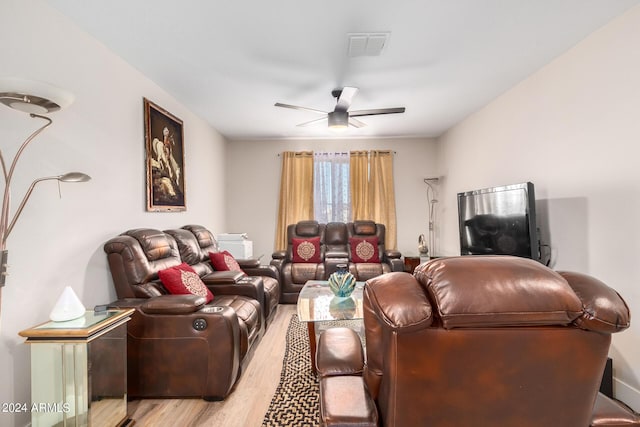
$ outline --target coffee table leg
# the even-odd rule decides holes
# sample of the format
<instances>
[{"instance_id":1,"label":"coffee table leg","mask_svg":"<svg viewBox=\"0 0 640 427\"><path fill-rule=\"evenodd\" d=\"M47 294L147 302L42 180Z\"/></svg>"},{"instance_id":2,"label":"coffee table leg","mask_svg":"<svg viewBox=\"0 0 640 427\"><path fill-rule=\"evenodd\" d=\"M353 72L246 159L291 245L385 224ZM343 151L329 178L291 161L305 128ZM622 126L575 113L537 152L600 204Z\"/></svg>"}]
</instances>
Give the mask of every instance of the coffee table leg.
<instances>
[{"instance_id":1,"label":"coffee table leg","mask_svg":"<svg viewBox=\"0 0 640 427\"><path fill-rule=\"evenodd\" d=\"M316 363L315 359L316 349L316 341L315 322L311 321L307 323L310 348L310 355L312 371L314 373L316 373Z\"/></svg>"}]
</instances>

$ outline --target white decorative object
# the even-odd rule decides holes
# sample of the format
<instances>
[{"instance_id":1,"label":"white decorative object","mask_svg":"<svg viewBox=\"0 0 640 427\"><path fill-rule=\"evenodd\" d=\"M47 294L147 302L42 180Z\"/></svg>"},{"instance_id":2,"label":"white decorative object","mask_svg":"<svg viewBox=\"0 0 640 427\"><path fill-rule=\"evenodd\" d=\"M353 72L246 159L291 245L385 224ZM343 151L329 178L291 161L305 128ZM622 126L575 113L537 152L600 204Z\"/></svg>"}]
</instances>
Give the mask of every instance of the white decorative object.
<instances>
[{"instance_id":1,"label":"white decorative object","mask_svg":"<svg viewBox=\"0 0 640 427\"><path fill-rule=\"evenodd\" d=\"M68 321L78 318L84 315L86 310L85 306L81 302L78 297L70 286L66 286L56 303L50 314L50 320L57 322Z\"/></svg>"},{"instance_id":2,"label":"white decorative object","mask_svg":"<svg viewBox=\"0 0 640 427\"><path fill-rule=\"evenodd\" d=\"M245 233L223 233L217 235L216 238L218 242L218 246L221 251L227 250L235 259L249 259L253 257L253 242L248 239L248 235Z\"/></svg>"}]
</instances>

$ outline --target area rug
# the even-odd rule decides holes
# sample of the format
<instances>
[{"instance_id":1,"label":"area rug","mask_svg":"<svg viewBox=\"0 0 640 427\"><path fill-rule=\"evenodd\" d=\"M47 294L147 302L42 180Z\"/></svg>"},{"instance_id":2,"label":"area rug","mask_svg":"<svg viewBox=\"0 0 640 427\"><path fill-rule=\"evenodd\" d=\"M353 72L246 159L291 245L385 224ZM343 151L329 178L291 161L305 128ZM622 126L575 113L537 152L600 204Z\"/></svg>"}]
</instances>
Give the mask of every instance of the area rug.
<instances>
[{"instance_id":1,"label":"area rug","mask_svg":"<svg viewBox=\"0 0 640 427\"><path fill-rule=\"evenodd\" d=\"M300 322L296 314L293 314L286 335L286 345L280 381L271 402L262 424L263 427L283 427L287 426L314 427L319 425L319 388L317 379L311 368L308 335L306 325Z\"/></svg>"}]
</instances>

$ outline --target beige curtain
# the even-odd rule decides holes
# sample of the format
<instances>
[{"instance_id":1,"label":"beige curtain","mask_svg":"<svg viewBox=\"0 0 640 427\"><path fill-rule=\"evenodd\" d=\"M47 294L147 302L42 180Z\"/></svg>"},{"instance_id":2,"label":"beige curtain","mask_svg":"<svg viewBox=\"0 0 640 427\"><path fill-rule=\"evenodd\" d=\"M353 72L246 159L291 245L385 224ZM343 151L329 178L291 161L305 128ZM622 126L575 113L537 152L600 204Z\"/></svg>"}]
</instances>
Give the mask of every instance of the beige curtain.
<instances>
[{"instance_id":1,"label":"beige curtain","mask_svg":"<svg viewBox=\"0 0 640 427\"><path fill-rule=\"evenodd\" d=\"M282 152L282 166L278 218L275 241L275 251L285 250L287 246L287 226L302 220L312 220L314 215L313 194L313 172L314 168L313 157L313 152Z\"/></svg>"},{"instance_id":2,"label":"beige curtain","mask_svg":"<svg viewBox=\"0 0 640 427\"><path fill-rule=\"evenodd\" d=\"M352 220L361 220L370 219L369 204L369 153L366 151L352 151L350 154L350 186L352 210Z\"/></svg>"},{"instance_id":3,"label":"beige curtain","mask_svg":"<svg viewBox=\"0 0 640 427\"><path fill-rule=\"evenodd\" d=\"M385 248L390 249L396 249L397 243L397 236L393 166L393 153L389 151L352 151L350 158L350 180L353 220L373 220L378 223L384 224L386 229L386 235Z\"/></svg>"},{"instance_id":4,"label":"beige curtain","mask_svg":"<svg viewBox=\"0 0 640 427\"><path fill-rule=\"evenodd\" d=\"M370 177L369 182L370 218L378 223L384 224L386 228L386 238L385 247L388 249L396 249L397 245L397 236L395 199L393 171L393 153L389 151L372 151L370 155Z\"/></svg>"}]
</instances>

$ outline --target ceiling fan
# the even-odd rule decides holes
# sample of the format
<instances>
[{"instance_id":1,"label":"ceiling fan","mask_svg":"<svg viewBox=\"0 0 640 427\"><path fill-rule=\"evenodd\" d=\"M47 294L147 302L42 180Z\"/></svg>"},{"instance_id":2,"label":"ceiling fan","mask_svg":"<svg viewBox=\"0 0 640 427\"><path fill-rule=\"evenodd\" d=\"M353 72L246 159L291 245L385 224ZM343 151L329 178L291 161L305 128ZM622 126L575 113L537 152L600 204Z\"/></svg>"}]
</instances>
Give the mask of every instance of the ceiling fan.
<instances>
[{"instance_id":1,"label":"ceiling fan","mask_svg":"<svg viewBox=\"0 0 640 427\"><path fill-rule=\"evenodd\" d=\"M342 87L344 88L332 90L332 95L336 100L336 106L334 110L330 112L304 107L281 103L278 102L273 105L280 107L313 112L325 116L321 118L298 124L297 126L302 127L314 124L322 121L327 120L329 128L336 129L346 129L349 125L358 128L366 126L366 124L354 117L388 114L405 113L405 107L389 108L373 109L349 111L353 99L358 91L358 88L352 87Z\"/></svg>"}]
</instances>

